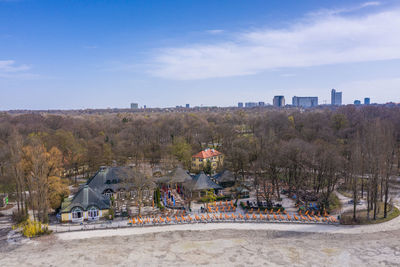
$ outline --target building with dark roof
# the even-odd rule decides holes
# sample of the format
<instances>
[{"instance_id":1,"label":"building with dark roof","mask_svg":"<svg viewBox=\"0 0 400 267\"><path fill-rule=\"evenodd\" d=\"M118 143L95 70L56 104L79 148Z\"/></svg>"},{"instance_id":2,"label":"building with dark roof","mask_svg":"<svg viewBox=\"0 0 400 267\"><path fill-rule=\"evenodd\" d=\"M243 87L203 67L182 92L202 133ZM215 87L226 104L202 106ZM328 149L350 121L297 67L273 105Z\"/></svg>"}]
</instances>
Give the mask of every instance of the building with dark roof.
<instances>
[{"instance_id":1,"label":"building with dark roof","mask_svg":"<svg viewBox=\"0 0 400 267\"><path fill-rule=\"evenodd\" d=\"M89 220L93 221L105 216L108 215L108 211L110 207L110 201L107 197L102 195L91 188L87 185L84 185L73 197L66 200L62 203L61 212L61 220L64 222L70 221L73 222L80 222L84 220Z\"/></svg>"},{"instance_id":2,"label":"building with dark roof","mask_svg":"<svg viewBox=\"0 0 400 267\"><path fill-rule=\"evenodd\" d=\"M192 193L198 192L199 197L207 191L210 190L215 190L215 193L219 193L217 192L223 188L219 185L212 181L210 177L208 176L202 171L203 172L201 172L195 176L193 178L191 182L186 184L186 187L189 188Z\"/></svg>"},{"instance_id":3,"label":"building with dark roof","mask_svg":"<svg viewBox=\"0 0 400 267\"><path fill-rule=\"evenodd\" d=\"M178 167L173 170L165 175L161 177L157 180L157 183L162 184L176 185L177 184L183 184L192 180L192 178L188 172L181 167Z\"/></svg>"},{"instance_id":4,"label":"building with dark roof","mask_svg":"<svg viewBox=\"0 0 400 267\"><path fill-rule=\"evenodd\" d=\"M216 183L220 185L225 188L233 186L235 184L235 180L236 180L234 175L231 171L227 170L223 170L223 171L217 174L212 177Z\"/></svg>"},{"instance_id":5,"label":"building with dark roof","mask_svg":"<svg viewBox=\"0 0 400 267\"><path fill-rule=\"evenodd\" d=\"M141 173L136 171L130 167L101 167L97 173L79 190L75 196L66 200L62 204L62 221L71 221L75 222L85 220L96 220L108 214L108 210L110 207L110 198L112 197L116 200L126 198L124 197L134 198L139 196L138 192L141 192L140 197L144 204L152 202L153 196L152 191L155 186L152 180L146 177Z\"/></svg>"}]
</instances>

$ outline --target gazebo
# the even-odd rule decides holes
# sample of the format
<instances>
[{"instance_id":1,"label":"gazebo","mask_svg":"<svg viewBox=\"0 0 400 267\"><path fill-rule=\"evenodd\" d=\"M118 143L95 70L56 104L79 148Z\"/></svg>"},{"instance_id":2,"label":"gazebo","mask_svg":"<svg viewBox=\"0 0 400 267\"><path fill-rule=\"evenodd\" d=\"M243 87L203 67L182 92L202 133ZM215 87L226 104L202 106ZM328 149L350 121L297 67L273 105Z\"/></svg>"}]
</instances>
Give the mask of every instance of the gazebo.
<instances>
[{"instance_id":1,"label":"gazebo","mask_svg":"<svg viewBox=\"0 0 400 267\"><path fill-rule=\"evenodd\" d=\"M162 193L161 197L164 201L164 205L170 207L178 208L183 206L185 197L187 194L186 186L191 183L192 179L188 172L181 167L178 167L173 170L164 176L160 177L157 181Z\"/></svg>"},{"instance_id":2,"label":"gazebo","mask_svg":"<svg viewBox=\"0 0 400 267\"><path fill-rule=\"evenodd\" d=\"M179 194L183 191L184 184L191 181L193 179L192 178L187 171L180 167L175 168L175 169L163 176L158 179L157 182L161 187L163 189L172 188L176 189Z\"/></svg>"},{"instance_id":3,"label":"gazebo","mask_svg":"<svg viewBox=\"0 0 400 267\"><path fill-rule=\"evenodd\" d=\"M199 196L200 197L201 197L201 193L211 189L215 190L216 194L218 191L222 189L222 187L211 180L212 179L208 176L202 171L198 175L194 176L190 186L192 193L194 192L198 192Z\"/></svg>"},{"instance_id":4,"label":"gazebo","mask_svg":"<svg viewBox=\"0 0 400 267\"><path fill-rule=\"evenodd\" d=\"M225 170L213 176L213 178L216 182L218 184L225 188L230 187L234 185L236 180L234 175L231 171L227 170Z\"/></svg>"}]
</instances>

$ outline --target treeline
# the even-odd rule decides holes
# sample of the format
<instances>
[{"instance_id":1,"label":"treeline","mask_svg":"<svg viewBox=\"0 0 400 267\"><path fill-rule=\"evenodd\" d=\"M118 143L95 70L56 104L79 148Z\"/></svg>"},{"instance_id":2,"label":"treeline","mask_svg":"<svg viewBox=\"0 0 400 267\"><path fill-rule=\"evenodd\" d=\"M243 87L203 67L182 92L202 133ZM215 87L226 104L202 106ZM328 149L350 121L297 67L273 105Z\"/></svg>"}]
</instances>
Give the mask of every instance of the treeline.
<instances>
[{"instance_id":1,"label":"treeline","mask_svg":"<svg viewBox=\"0 0 400 267\"><path fill-rule=\"evenodd\" d=\"M321 205L329 205L329 198L340 183L352 192L355 201L364 195L368 201L368 208L373 219L379 202L385 203L385 212L390 199L390 179L399 173L400 133L400 109L396 107L362 107L346 106L334 109L302 111L298 110L247 110L182 113L122 113L118 114L65 116L32 114L12 115L6 113L0 114L0 173L2 189L18 193L21 201L36 209L38 218L43 217L50 205L42 203L50 192L47 185L46 193L35 201L26 201L26 192L30 190L29 195L40 194L41 187L27 181L36 179L38 184L48 184L48 177L59 176L74 177L78 174L87 177L101 166L115 163L119 165L132 164L139 166L144 163L154 166L174 165L179 162L189 169L191 165L191 155L207 147L213 146L225 154L226 167L233 171L239 182L250 179L259 194L267 200L278 196L283 188L298 196L311 193L317 195ZM38 157L36 153L47 155L39 157L45 168L34 160ZM36 168L42 166L40 174Z\"/></svg>"}]
</instances>

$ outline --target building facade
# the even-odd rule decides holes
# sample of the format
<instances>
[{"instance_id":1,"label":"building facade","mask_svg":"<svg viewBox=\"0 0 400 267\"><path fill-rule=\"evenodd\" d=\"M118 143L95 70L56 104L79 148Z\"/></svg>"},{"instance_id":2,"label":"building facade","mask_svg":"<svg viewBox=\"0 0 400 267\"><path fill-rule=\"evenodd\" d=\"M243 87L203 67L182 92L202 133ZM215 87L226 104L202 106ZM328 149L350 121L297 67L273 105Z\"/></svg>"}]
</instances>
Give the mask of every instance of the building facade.
<instances>
[{"instance_id":1,"label":"building facade","mask_svg":"<svg viewBox=\"0 0 400 267\"><path fill-rule=\"evenodd\" d=\"M223 166L224 156L221 152L217 151L218 150L208 148L192 156L192 161L191 165L192 169L196 171L203 170L205 166L206 167L208 162L212 163L211 164L211 169L214 170Z\"/></svg>"},{"instance_id":2,"label":"building facade","mask_svg":"<svg viewBox=\"0 0 400 267\"><path fill-rule=\"evenodd\" d=\"M243 102L238 102L238 108L243 108Z\"/></svg>"},{"instance_id":3,"label":"building facade","mask_svg":"<svg viewBox=\"0 0 400 267\"><path fill-rule=\"evenodd\" d=\"M338 92L334 89L332 89L331 92L331 105L339 106L342 105L342 92Z\"/></svg>"},{"instance_id":4,"label":"building facade","mask_svg":"<svg viewBox=\"0 0 400 267\"><path fill-rule=\"evenodd\" d=\"M245 105L246 109L247 108L257 107L258 105L258 103L256 102L246 102Z\"/></svg>"},{"instance_id":5,"label":"building facade","mask_svg":"<svg viewBox=\"0 0 400 267\"><path fill-rule=\"evenodd\" d=\"M370 105L370 98L364 98L364 105Z\"/></svg>"},{"instance_id":6,"label":"building facade","mask_svg":"<svg viewBox=\"0 0 400 267\"><path fill-rule=\"evenodd\" d=\"M318 97L300 97L294 96L292 99L292 104L294 107L298 107L309 108L318 106Z\"/></svg>"},{"instance_id":7,"label":"building facade","mask_svg":"<svg viewBox=\"0 0 400 267\"><path fill-rule=\"evenodd\" d=\"M138 109L138 103L131 103L131 106L130 104L131 109Z\"/></svg>"},{"instance_id":8,"label":"building facade","mask_svg":"<svg viewBox=\"0 0 400 267\"><path fill-rule=\"evenodd\" d=\"M274 96L273 101L273 105L276 107L284 107L285 105L285 100L284 96Z\"/></svg>"},{"instance_id":9,"label":"building facade","mask_svg":"<svg viewBox=\"0 0 400 267\"><path fill-rule=\"evenodd\" d=\"M122 200L127 198L134 199L140 196L140 201L145 205L151 205L153 200L153 191L155 186L150 180L146 180L143 174L135 171L128 167L110 167L102 166L99 170L75 195L63 201L61 209L61 221L68 222L94 221L99 219L108 215L108 212L111 207L110 199L112 198L116 201Z\"/></svg>"}]
</instances>

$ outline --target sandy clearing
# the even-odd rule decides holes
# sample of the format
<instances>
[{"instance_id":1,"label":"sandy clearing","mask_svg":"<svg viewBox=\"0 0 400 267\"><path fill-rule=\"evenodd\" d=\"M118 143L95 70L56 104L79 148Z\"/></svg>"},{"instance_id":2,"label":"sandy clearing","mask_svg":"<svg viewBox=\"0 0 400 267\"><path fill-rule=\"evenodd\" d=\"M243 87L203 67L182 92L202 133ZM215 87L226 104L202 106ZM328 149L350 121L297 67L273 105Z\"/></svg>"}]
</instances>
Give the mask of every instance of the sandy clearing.
<instances>
[{"instance_id":1,"label":"sandy clearing","mask_svg":"<svg viewBox=\"0 0 400 267\"><path fill-rule=\"evenodd\" d=\"M2 251L0 247L0 266L170 266L188 266L199 265L222 266L358 266L398 266L400 262L400 242L398 238L400 231L350 235L344 234L314 233L255 230L226 230L192 231L171 231L138 235L99 237L76 240L61 240L54 236L40 238L29 244Z\"/></svg>"}]
</instances>

